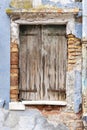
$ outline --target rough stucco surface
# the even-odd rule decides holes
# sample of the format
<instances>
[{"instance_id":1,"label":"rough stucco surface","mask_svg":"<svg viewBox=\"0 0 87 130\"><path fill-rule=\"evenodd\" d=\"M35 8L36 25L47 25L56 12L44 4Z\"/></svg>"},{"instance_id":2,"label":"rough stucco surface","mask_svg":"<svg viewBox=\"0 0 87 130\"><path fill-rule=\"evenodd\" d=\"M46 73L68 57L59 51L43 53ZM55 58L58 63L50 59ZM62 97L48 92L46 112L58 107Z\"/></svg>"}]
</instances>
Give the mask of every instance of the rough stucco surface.
<instances>
[{"instance_id":1,"label":"rough stucco surface","mask_svg":"<svg viewBox=\"0 0 87 130\"><path fill-rule=\"evenodd\" d=\"M81 83L79 76L75 75L76 70L79 74L81 71L81 43L80 39L77 38L76 35L71 35L74 34L75 34L76 30L77 29L77 33L79 38L79 34L81 30L81 26L77 28L78 24L80 25L80 23L79 22L75 27L75 20L73 15L68 16L64 16L62 13L61 17L56 16L59 18L57 19L55 19L55 16L51 18L54 18L55 21L54 24L56 21L60 23L65 21L66 23L67 21L66 34L71 34L69 35L68 36L68 65L67 65L68 67L66 79L66 96L67 106L66 110L68 113L68 110L73 111L77 113L82 109L80 108L81 102L81 97L82 99L81 94L82 96L81 90L81 86L79 86L80 82ZM23 24L27 22L27 23L32 21L32 23L36 22L37 23L40 21L47 21L47 19L50 23L51 17L50 19L48 15L47 18L39 18L39 17L44 15L40 15L40 12L38 16L37 15L36 16L34 11L34 14L34 15L29 13L25 13L18 18L20 19L13 21L12 19L11 24L11 41L12 39L11 43L14 43L15 40L16 44L19 44L18 46L20 45L19 42L19 37L18 33L19 35L18 25L22 23L23 23ZM46 2L42 4L52 4L53 4L51 0L46 0L44 1ZM17 98L15 97L16 98L13 97L18 95L16 94L11 94L12 96L11 96L12 98L10 99L14 100ZM75 76L77 80L77 78L79 79L79 83L78 85L77 81L76 79L75 81ZM56 4L55 3L56 7L58 5L59 7L59 3L55 2ZM63 1L61 2L62 6L64 3L62 3ZM80 90L78 94L78 92L79 88ZM15 79L15 77L12 78ZM16 86L18 86L17 83ZM13 84L11 87L12 88ZM79 98L78 96L79 93ZM76 98L77 100L74 99ZM48 2L50 1L50 3ZM70 6L69 7L70 9ZM45 12L44 13L45 15ZM61 12L60 13L61 15ZM76 106L78 107L75 107Z\"/></svg>"},{"instance_id":2,"label":"rough stucco surface","mask_svg":"<svg viewBox=\"0 0 87 130\"><path fill-rule=\"evenodd\" d=\"M0 57L2 62L3 70L1 67L2 73L4 69L4 74L5 74L3 78L2 80L2 78L0 79L2 84L0 86L1 87L3 83L3 88L5 88L6 91L7 89L7 94L4 93L6 92L1 92L5 90L4 89L0 89L2 90L0 91L3 95L2 97L6 98L9 102L9 86L10 88L9 81L9 74L10 76L9 71L10 66L9 68L9 61L10 59L9 54L10 52L9 47L10 49L9 43L9 39L10 33L9 35L10 30L9 32L10 27L9 24L9 20L5 13L6 12L3 12L2 12L1 17L3 15L5 15L5 18L7 18L7 21L5 19L3 23L5 27L5 24L7 28L2 29L4 28L1 29L3 30L2 33L5 34L6 34L6 30L8 35L4 35L1 41L1 45L1 48L3 48L1 51L1 52L3 55L2 50L4 53L5 51L4 56L5 58L4 59L5 61L2 60L3 56ZM68 75L70 74L70 76L72 72L73 73L72 80L73 81L68 81L68 86L74 86L75 81L74 77L75 75L75 71L71 72L73 71L67 73L69 73L69 74L66 74ZM54 2L56 6L59 6L59 0L57 2L57 0L53 2L54 1L49 0L45 0L45 3L44 2L43 0L42 2L43 4L52 4L52 6ZM14 24L10 26L14 26L11 31L15 33L14 34L17 34L18 33L17 26L18 25L14 23ZM70 98L71 99L67 98L69 99L69 102L72 106L72 100L74 103L73 94L74 96L74 92L72 92L74 89L74 87L73 87L71 92L72 94ZM69 8L75 6L75 4L73 4L75 2L71 1L66 1L68 2L68 6ZM2 6L1 10L2 8L2 11L4 10L3 9L5 10L9 2L4 1L7 3L2 4L2 3L1 1ZM81 26L79 26L77 29L77 25L74 27L76 27L78 36L79 38L79 33L81 30ZM67 26L70 28L73 28L75 23L74 22L72 19L73 23L70 22L70 25ZM14 35L12 39L12 40L14 39L18 41L18 35L16 35L16 38L15 35ZM60 3L60 4L65 5L64 1L62 0ZM77 70L77 67L74 67L75 70ZM75 31L75 29L73 32L74 35ZM80 64L76 65L79 66L80 66ZM68 30L72 31L70 29ZM6 41L4 42L2 42L2 41ZM70 3L71 5L69 5ZM73 6L71 6L72 4ZM4 22L6 21L6 23ZM80 25L82 24L78 24ZM7 71L7 75L6 73ZM80 30L79 28L80 27ZM4 51L3 50L4 48ZM79 59L78 60L79 62ZM5 81L7 82L4 82Z\"/></svg>"},{"instance_id":3,"label":"rough stucco surface","mask_svg":"<svg viewBox=\"0 0 87 130\"><path fill-rule=\"evenodd\" d=\"M15 111L9 111L11 112L3 110L0 109L0 129L3 130L69 130L65 125L61 123L57 123L57 126L53 125L55 124L49 123L49 119L47 122L47 120L38 110L34 109L32 109L24 111L19 111L21 112Z\"/></svg>"},{"instance_id":4,"label":"rough stucco surface","mask_svg":"<svg viewBox=\"0 0 87 130\"><path fill-rule=\"evenodd\" d=\"M82 2L75 2L75 0L42 0L42 4L44 5L55 6L61 8L69 8L78 7L80 10L79 14L78 12L78 17L81 16L82 16L82 11L81 13L82 7ZM81 38L82 36L82 32L81 34L82 30L82 23L77 23L76 21L75 26L75 32L73 33L76 37ZM87 2L86 1L86 3L87 3ZM85 34L84 33L84 35L85 35Z\"/></svg>"},{"instance_id":5,"label":"rough stucco surface","mask_svg":"<svg viewBox=\"0 0 87 130\"><path fill-rule=\"evenodd\" d=\"M75 2L75 0L40 0L36 1L38 0L33 0L33 2L31 2L31 6L32 4L31 8L30 5L28 7L29 1L28 0L24 1L25 0L19 0L21 1L15 0L16 1L12 0L11 3L11 7L15 8L16 9L20 8L23 9L21 8L27 9L32 8L32 6L35 7L37 7L41 5L43 6L47 6L51 7L51 6L64 9L75 8L79 8L80 10L77 16L76 16L78 20L80 16L81 18L82 16L82 2ZM75 25L75 30L73 34L77 37L80 38L82 38L82 32L81 34L82 30L82 23L80 22L81 23L78 22L73 23L75 24L74 27ZM26 2L28 2L27 6L26 7Z\"/></svg>"},{"instance_id":6,"label":"rough stucco surface","mask_svg":"<svg viewBox=\"0 0 87 130\"><path fill-rule=\"evenodd\" d=\"M10 34L9 31L10 33L9 28L10 30L10 25L8 24L7 28L1 29L3 30L2 33L4 34L6 34L6 30L8 35L5 35L4 38L4 40L3 39L2 37L2 39L3 41L6 40L4 41L6 42L2 42L1 40L1 46L2 44L1 49L3 46L3 48L1 51L1 52L3 55L2 51L4 52L3 50L4 49L6 49L4 54L6 57L3 59L5 60L4 63L2 59L1 59L2 63L3 69L1 69L3 73L3 70L5 70L4 68L4 67L7 68L8 69L5 71L4 72L5 75L3 75L7 77L4 78L4 76L2 80L2 78L0 79L2 84L3 84L3 85L6 91L4 93L4 89L1 89L0 93L1 92L3 96L0 96L3 98L7 100L8 102L9 100L9 86L10 88L9 81L9 75L10 77L9 71L10 73L9 67L10 69L9 65L9 61L10 59L9 55L10 51L9 49L10 47L9 45L10 41L9 43L10 37L9 39ZM77 70L79 71L78 72L81 72L81 59L80 60L81 56L80 58L74 60L78 60L76 61L80 63L77 63L72 70L73 71L67 72L67 97L68 107L71 109L73 109L74 106L77 105L77 109L75 106L75 111L78 112L79 112L79 106L81 103L75 100L74 99L74 95L78 100L77 96L78 98L78 91L79 87L77 86L79 85L75 86L75 70ZM13 41L11 42L14 42L14 38L16 43L17 41L17 45L19 40L18 33L19 33L18 26L17 24L12 22L11 27L12 31L11 29L11 33L12 37L11 37ZM74 28L74 24L75 20L74 22L72 18L72 23L71 20L68 24L68 28L70 28L66 30L70 30L70 33L74 33L74 32L75 30L74 29L77 29L77 35L78 33L79 35L78 31L79 32L81 31L81 27L79 30L77 28ZM6 23L4 23L5 21L2 23L7 25L7 20L9 24L9 20L7 16L5 16L7 19ZM75 87L78 87L78 89L76 89L75 90L75 94L74 91L74 85ZM7 5L3 5L1 6L5 9L7 8L2 6L6 6ZM81 92L79 93L80 95L80 102L81 100ZM69 86L71 86L71 90L70 91ZM5 14L1 13L4 15L7 15ZM71 49L75 49L73 48L71 47ZM80 66L80 69L78 70L78 69ZM74 42L73 40L74 44L76 41ZM19 85L15 86L18 87L18 86ZM63 4L62 1L61 3ZM1 58L2 58L4 57L0 57ZM2 86L1 84L0 87ZM7 1L6 3L8 3ZM74 30L73 32L72 30L73 30ZM70 62L72 62L71 60ZM7 70L7 74L6 73ZM6 64L6 67L5 66ZM3 80L3 83L2 82ZM5 81L7 82L4 82Z\"/></svg>"},{"instance_id":7,"label":"rough stucco surface","mask_svg":"<svg viewBox=\"0 0 87 130\"><path fill-rule=\"evenodd\" d=\"M77 38L73 35L69 34L71 35L67 35L68 45L68 61L67 68L68 66L67 70L68 69L66 76L67 74L66 79L66 94L67 106L66 110L68 111L69 110L73 111L74 109L74 112L78 113L81 109L82 98L81 85L78 84L81 84L81 80L80 76L81 78L80 72L81 74L81 54L82 56L81 47L81 40ZM19 46L20 46L19 41L18 34L17 23L16 25L13 21L11 24L11 36L12 40L11 44L12 44L14 50L14 41L16 42L15 44ZM17 93L13 90L15 89L16 91L18 87L18 84L12 84L11 88L13 92L12 91L11 98L12 102L14 99L14 102L17 98ZM13 80L15 80L15 73L11 68L11 72L13 73ZM76 71L79 74L77 75L76 76ZM13 62L16 64L17 61ZM72 31L72 28L68 28L71 29ZM15 57L13 58L14 60L15 58ZM69 24L68 26L70 27ZM14 91L14 96L13 94ZM12 59L12 57L10 58ZM22 20L21 21L22 23Z\"/></svg>"},{"instance_id":8,"label":"rough stucco surface","mask_svg":"<svg viewBox=\"0 0 87 130\"><path fill-rule=\"evenodd\" d=\"M8 101L9 103L9 98L10 82L10 19L5 12L6 8L8 8L10 0L2 0L4 1L0 1L0 100L1 98L4 99L6 102L6 107L7 105Z\"/></svg>"}]
</instances>

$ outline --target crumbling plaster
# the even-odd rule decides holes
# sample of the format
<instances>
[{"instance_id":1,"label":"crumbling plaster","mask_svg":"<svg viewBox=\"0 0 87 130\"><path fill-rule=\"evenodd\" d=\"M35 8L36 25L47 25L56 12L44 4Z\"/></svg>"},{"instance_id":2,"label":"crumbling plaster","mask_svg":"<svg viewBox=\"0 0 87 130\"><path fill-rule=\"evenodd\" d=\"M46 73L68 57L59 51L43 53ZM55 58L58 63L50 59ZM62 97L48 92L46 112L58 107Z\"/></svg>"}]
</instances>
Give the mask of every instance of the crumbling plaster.
<instances>
[{"instance_id":1,"label":"crumbling plaster","mask_svg":"<svg viewBox=\"0 0 87 130\"><path fill-rule=\"evenodd\" d=\"M11 19L11 38L15 40L19 38L18 33L19 35L19 30L18 26L21 24L29 24L30 25L35 24L39 25L37 24L61 24L59 25L63 24L66 25L66 35L70 34L74 34L75 30L75 22L74 17L71 13L71 15L66 15L68 14L65 15L61 14L63 15L59 15L57 19L56 16L53 20L53 18L45 19L42 18L42 20L36 19L38 20L33 19L35 20L31 20L30 18L25 19L27 18L20 19L13 21Z\"/></svg>"},{"instance_id":2,"label":"crumbling plaster","mask_svg":"<svg viewBox=\"0 0 87 130\"><path fill-rule=\"evenodd\" d=\"M38 17L38 19L32 18L31 20L31 17L24 18L24 17L17 20L11 20L11 38L12 42L16 41L17 45L18 43L20 47L19 32L19 25L22 24L30 24L28 25L35 24L59 24L57 25L62 24L66 24L66 35L71 34L73 34L75 30L75 22L74 15L72 14L60 14L58 18L54 17L53 19L49 18L42 18L42 19ZM73 70L66 73L66 89L67 95L66 99L67 103L67 110L73 111L73 110L77 113L79 110L79 105L81 104L81 91L80 91L78 95L78 90L79 88L77 84L76 89L74 89L75 87L75 82L78 82L74 79L76 78L78 81L77 74L75 77L75 70L77 70L80 75L81 69L81 57L76 61L80 60L79 61L75 66ZM74 99L74 95L77 99L77 101ZM78 98L80 98L80 100L78 100ZM80 76L79 74L78 78ZM77 106L77 107L74 106L78 105ZM76 90L75 92L73 91ZM81 82L80 80L79 82ZM81 88L79 89L81 90ZM79 94L79 97L78 96Z\"/></svg>"},{"instance_id":3,"label":"crumbling plaster","mask_svg":"<svg viewBox=\"0 0 87 130\"><path fill-rule=\"evenodd\" d=\"M5 10L9 7L9 4L10 0L2 0L4 1L0 1L0 106L2 102L5 101L5 106L7 109L8 105L10 98L10 19L7 15Z\"/></svg>"},{"instance_id":4,"label":"crumbling plaster","mask_svg":"<svg viewBox=\"0 0 87 130\"><path fill-rule=\"evenodd\" d=\"M56 1L54 2L56 6L57 11L59 11L59 13L56 15L58 16L54 15L53 14L57 14L56 13L56 12L54 13L54 11L51 17L42 18L44 17L38 18L41 16L39 12L38 13L38 9L41 11L43 9L44 9L45 4L47 5L48 8L49 6L49 13L52 13L51 6L48 4L49 2L50 1L50 3L54 8L53 4L53 0L52 2L51 0L46 0L46 4L45 2L44 4L42 0L42 4L44 5L39 8L33 10L33 8L29 14L29 10L27 10L25 11L21 9L21 13L20 10L16 10L16 7L15 9L11 7L12 10L10 11L14 10L14 11L9 13L11 18L11 42L15 42L14 41L20 46L19 33L19 25L22 24L30 24L28 25L35 24L66 24L66 35L71 34L76 35L74 36L81 39L82 35L81 33L82 27L82 23L76 22L75 21L75 17L78 17L82 15L82 12L76 12L77 13L73 12L76 10L72 9L72 8L76 7L74 1L71 1L71 4L70 2L65 5L62 0L61 4L63 6L60 6L60 3ZM68 109L73 111L73 110L77 113L78 113L80 109L79 107L81 104L81 99L82 99L81 95L82 95L81 91L81 86L78 85L81 84L81 54L78 58L76 63L74 67L71 71L67 71L66 78L66 83L67 99L66 97L67 105L67 111ZM80 6L78 6L80 10L81 11L81 6L82 4L77 2L76 5L80 5ZM48 13L43 11L42 14L45 16L44 14L46 13L46 14ZM64 12L60 12L62 11L61 9L63 9ZM36 14L32 14L36 12ZM78 93L79 88L80 90ZM79 15L74 15L77 14ZM22 12L24 11L24 13ZM45 9L46 11L46 8ZM19 12L16 12L17 11ZM16 15L17 14L19 15ZM75 107L76 106L78 107Z\"/></svg>"},{"instance_id":5,"label":"crumbling plaster","mask_svg":"<svg viewBox=\"0 0 87 130\"><path fill-rule=\"evenodd\" d=\"M59 8L76 8L76 7L80 9L80 10L77 16L75 17L79 17L82 16L82 2L75 2L75 0L42 0L42 4L51 6L55 6ZM82 32L81 34L82 30L82 23L75 22L75 28L74 35L79 38L82 38Z\"/></svg>"},{"instance_id":6,"label":"crumbling plaster","mask_svg":"<svg viewBox=\"0 0 87 130\"><path fill-rule=\"evenodd\" d=\"M21 0L18 2L18 0L12 0L10 6L11 4L11 9L13 6L13 9L20 9L18 8L23 9L21 8L28 9L34 7L34 8L37 7L45 6L52 7L56 7L60 9L60 8L66 10L66 9L79 8L79 11L77 16L75 17L78 18L82 16L82 2L75 2L75 0L60 0L62 1L58 0L34 0L32 1L30 0L30 2L26 0L27 1ZM76 37L81 38L82 38L82 32L81 34L82 30L82 23L76 22L74 22L75 30L73 33ZM26 7L26 2L28 2L27 6ZM12 10L9 9L8 11L10 12Z\"/></svg>"}]
</instances>

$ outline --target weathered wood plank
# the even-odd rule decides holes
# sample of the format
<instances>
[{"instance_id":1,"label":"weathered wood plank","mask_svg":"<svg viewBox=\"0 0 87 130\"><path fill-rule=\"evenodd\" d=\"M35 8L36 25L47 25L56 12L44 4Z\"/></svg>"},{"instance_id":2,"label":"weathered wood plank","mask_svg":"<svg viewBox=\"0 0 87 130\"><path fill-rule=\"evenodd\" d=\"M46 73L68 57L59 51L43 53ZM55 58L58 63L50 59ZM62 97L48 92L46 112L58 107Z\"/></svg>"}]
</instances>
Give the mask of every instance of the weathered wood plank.
<instances>
[{"instance_id":1,"label":"weathered wood plank","mask_svg":"<svg viewBox=\"0 0 87 130\"><path fill-rule=\"evenodd\" d=\"M22 37L21 42L22 42L20 51L20 61L21 59L20 69L22 69L20 73L21 75L21 83L20 87L22 95L21 98L25 99L26 100L53 100L51 101L63 100L65 99L65 95L66 79L66 68L67 50L67 46L65 36L65 27L63 27L63 28L56 25L55 26L51 25L40 26L36 26L32 25L34 26L26 26L24 30L22 30L21 37ZM37 90L37 92L33 92L32 90ZM54 91L49 91L49 90L53 90ZM24 75L24 79L23 81L23 77Z\"/></svg>"},{"instance_id":2,"label":"weathered wood plank","mask_svg":"<svg viewBox=\"0 0 87 130\"><path fill-rule=\"evenodd\" d=\"M27 45L27 40L25 36L21 36L20 39L21 44L20 47L20 57L19 55L20 59L19 61L20 61L19 65L20 69L20 82L19 89L25 89L27 86L27 77L26 68L27 60L26 62L27 58L26 51L27 51L27 47L26 43ZM26 98L26 93L21 93L20 91L20 98L25 100Z\"/></svg>"},{"instance_id":3,"label":"weathered wood plank","mask_svg":"<svg viewBox=\"0 0 87 130\"><path fill-rule=\"evenodd\" d=\"M36 93L27 93L27 100L35 100L39 99L40 101L39 94L39 85L40 87L39 82L40 79L38 78L39 76L39 71L38 73L39 69L40 58L39 60L40 54L40 49L38 48L40 43L39 40L40 28L37 26L31 26L33 27L29 27L28 30L28 34L27 39L28 37L27 48L27 90L29 89L34 90L32 89L37 89L38 96Z\"/></svg>"}]
</instances>

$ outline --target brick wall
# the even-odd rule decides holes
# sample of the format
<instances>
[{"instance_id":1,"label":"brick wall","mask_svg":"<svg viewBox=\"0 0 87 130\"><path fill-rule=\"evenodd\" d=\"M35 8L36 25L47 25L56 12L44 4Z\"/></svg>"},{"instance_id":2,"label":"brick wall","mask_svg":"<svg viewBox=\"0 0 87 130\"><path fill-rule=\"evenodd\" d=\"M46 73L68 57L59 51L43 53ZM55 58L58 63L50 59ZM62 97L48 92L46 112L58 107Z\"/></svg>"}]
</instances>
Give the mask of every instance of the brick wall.
<instances>
[{"instance_id":1,"label":"brick wall","mask_svg":"<svg viewBox=\"0 0 87 130\"><path fill-rule=\"evenodd\" d=\"M19 79L18 75L19 71L18 73L18 65L19 67L18 60L18 45L14 42L15 43L11 43L11 54L10 52L11 56L11 61L10 59L11 63L10 68L11 66L10 73L10 86L11 84L10 91L10 95L11 101L18 101L18 92L19 94L18 87L18 77Z\"/></svg>"},{"instance_id":2,"label":"brick wall","mask_svg":"<svg viewBox=\"0 0 87 130\"><path fill-rule=\"evenodd\" d=\"M18 53L18 44L16 42L12 42L11 45L11 92L10 90L11 96L11 100L14 101L18 100L18 96L17 96L19 92L18 91L18 84L19 80L18 82L19 76L18 78L19 73L18 71L19 65L18 56L19 58ZM81 44L81 40L75 37L74 35L70 34L67 36L68 46L68 54L67 52L68 56L67 64L68 68L67 66L68 71L69 71L73 70L76 65L77 61L78 63L79 56L81 60L82 49Z\"/></svg>"},{"instance_id":3,"label":"brick wall","mask_svg":"<svg viewBox=\"0 0 87 130\"><path fill-rule=\"evenodd\" d=\"M56 106L52 106L48 105L50 106L45 105L41 106L43 105L39 106L41 105L37 106L38 105L34 106L36 105L32 106L27 106L26 105L27 109L32 109L30 108L35 109L36 109L36 108L40 110L44 117L45 116L49 122L55 125L57 125L59 122L59 124L63 123L64 124L70 129L68 130L83 130L83 125L82 116L82 112L80 112L77 114L76 115L73 111L67 110L67 108L66 107Z\"/></svg>"},{"instance_id":4,"label":"brick wall","mask_svg":"<svg viewBox=\"0 0 87 130\"><path fill-rule=\"evenodd\" d=\"M79 58L79 56L81 60L82 49L81 44L81 40L77 38L73 35L69 34L71 35L68 35L68 71L73 70L74 66L75 68L76 63Z\"/></svg>"},{"instance_id":5,"label":"brick wall","mask_svg":"<svg viewBox=\"0 0 87 130\"><path fill-rule=\"evenodd\" d=\"M83 130L82 115L82 113L75 114L74 112L66 107L60 108L62 107L56 106L53 107L45 106L40 107L42 106L35 106L35 108L37 107L41 112L42 110L43 115L50 121L55 123L56 122L61 122L65 124L69 129L70 127L70 130ZM11 82L10 95L11 101L17 101L19 100L18 97L19 92L18 87L19 79L18 75L19 77L19 71L18 67L19 69L18 52L18 44L16 42L12 42L11 45L11 75L10 73L11 78ZM82 63L80 62L79 64L79 59L81 59L82 49L81 44L81 40L75 37L74 35L70 34L67 37L67 43L68 49L67 56L68 54L67 65L67 72L74 71L74 68L80 64ZM73 90L74 92L74 89Z\"/></svg>"}]
</instances>

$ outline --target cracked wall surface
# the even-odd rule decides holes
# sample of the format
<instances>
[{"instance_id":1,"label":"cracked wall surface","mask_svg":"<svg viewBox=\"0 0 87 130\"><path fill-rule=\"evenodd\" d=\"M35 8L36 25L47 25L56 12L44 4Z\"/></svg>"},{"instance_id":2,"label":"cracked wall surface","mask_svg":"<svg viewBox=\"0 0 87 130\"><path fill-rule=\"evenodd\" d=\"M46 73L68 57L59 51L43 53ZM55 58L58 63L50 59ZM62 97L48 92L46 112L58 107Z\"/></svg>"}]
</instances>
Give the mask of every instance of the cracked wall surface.
<instances>
[{"instance_id":1,"label":"cracked wall surface","mask_svg":"<svg viewBox=\"0 0 87 130\"><path fill-rule=\"evenodd\" d=\"M63 123L72 130L73 129L78 130L83 130L82 121L82 115L81 111L82 107L82 83L83 81L83 87L87 86L86 85L86 81L85 83L84 81L86 73L86 68L85 66L83 75L84 79L81 82L82 78L82 55L83 53L84 67L86 63L86 48L85 42L82 46L82 40L81 42L82 36L84 36L86 36L86 32L83 33L83 35L82 34L82 2L76 2L73 0L43 0L34 0L33 2L30 0L12 0L11 3L6 1L7 5L10 4L10 7L6 9L6 11L10 16L11 22L8 19L8 17L5 13L4 15L6 18L9 24L11 23L11 36L9 41L9 39L10 33L6 33L7 38L4 37L5 31L1 31L3 32L3 34L1 42L1 52L2 56L4 53L5 61L4 63L2 59L1 67L2 66L4 67L5 62L7 62L8 63L7 68L5 74L3 68L1 76L3 77L2 74L4 74L4 79L0 78L1 80L1 97L5 99L7 103L9 99L9 92L11 101L18 101L19 87L19 50L20 46L19 33L19 25L22 24L48 24L49 22L53 24L53 23L60 24L66 24L66 30L67 48L68 46L67 52L67 56L68 56L67 60L66 89L66 98L67 106L62 108L59 106L56 108L56 106L53 107L51 106L47 108L47 106L43 106L43 110L42 112L50 122L54 123L55 121L55 125L59 121ZM87 105L85 104L86 96L83 100L85 109ZM23 127L21 122L25 121L22 118L19 124ZM6 73L8 70L9 67L10 69L10 74ZM3 28L6 30L6 29L3 24L2 29L3 30ZM6 23L6 25L10 30L10 27ZM6 40L3 43L3 38ZM2 11L3 13L3 8L0 8ZM84 22L84 26L86 23L87 22ZM10 81L9 78L6 78L10 76ZM8 61L9 63L10 61L10 67L9 65ZM16 130L19 127L17 126ZM85 29L85 25L84 27L84 31ZM9 84L9 80L10 82L10 86ZM57 110L56 112L55 107ZM85 16L84 19L86 19ZM5 88L6 92L4 90ZM2 14L0 17L1 18ZM9 44L10 41L10 46ZM79 114L74 114L77 113Z\"/></svg>"},{"instance_id":2,"label":"cracked wall surface","mask_svg":"<svg viewBox=\"0 0 87 130\"><path fill-rule=\"evenodd\" d=\"M4 1L0 1L0 24L1 22L0 27L0 31L1 29L0 34L0 101L2 104L3 100L5 103L4 107L5 106L7 109L10 98L10 92L9 94L10 90L10 19L7 15L6 12L6 8L10 7L9 6L10 0L2 0Z\"/></svg>"}]
</instances>

